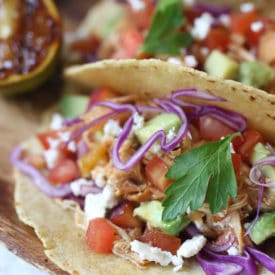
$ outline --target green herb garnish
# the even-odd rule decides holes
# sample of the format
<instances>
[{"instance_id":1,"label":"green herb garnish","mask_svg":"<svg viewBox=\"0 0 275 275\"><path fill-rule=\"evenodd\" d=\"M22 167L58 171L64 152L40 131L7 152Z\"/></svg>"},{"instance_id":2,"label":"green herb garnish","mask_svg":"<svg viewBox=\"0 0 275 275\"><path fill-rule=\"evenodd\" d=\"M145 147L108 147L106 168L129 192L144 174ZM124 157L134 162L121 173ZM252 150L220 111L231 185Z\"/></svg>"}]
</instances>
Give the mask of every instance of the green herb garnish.
<instances>
[{"instance_id":1,"label":"green herb garnish","mask_svg":"<svg viewBox=\"0 0 275 275\"><path fill-rule=\"evenodd\" d=\"M176 219L178 215L183 215L190 206L190 210L195 210L201 207L206 200L209 204L210 210L214 214L227 207L228 198L233 198L237 196L237 183L231 157L230 141L237 135L234 135L230 135L222 140L208 143L193 149L183 154L175 159L175 163L169 170L166 176L175 180L167 189L165 193L167 196L163 202L164 210L162 216L163 221Z\"/></svg>"},{"instance_id":2,"label":"green herb garnish","mask_svg":"<svg viewBox=\"0 0 275 275\"><path fill-rule=\"evenodd\" d=\"M192 43L192 38L190 34L186 32L181 32L180 29L183 25L185 21L185 18L182 13L182 4L180 0L160 0L156 8L155 14L149 31L141 48L139 53L146 53L156 55L160 54L164 54L179 55L182 48L187 47Z\"/></svg>"}]
</instances>

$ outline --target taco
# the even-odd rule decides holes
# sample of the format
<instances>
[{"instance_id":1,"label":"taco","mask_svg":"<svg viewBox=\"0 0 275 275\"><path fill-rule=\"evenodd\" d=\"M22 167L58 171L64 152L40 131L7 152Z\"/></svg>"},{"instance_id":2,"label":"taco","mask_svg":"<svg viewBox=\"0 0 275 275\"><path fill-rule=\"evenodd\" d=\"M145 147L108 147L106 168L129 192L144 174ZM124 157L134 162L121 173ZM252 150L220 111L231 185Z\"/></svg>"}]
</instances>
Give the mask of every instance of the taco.
<instances>
[{"instance_id":1,"label":"taco","mask_svg":"<svg viewBox=\"0 0 275 275\"><path fill-rule=\"evenodd\" d=\"M74 34L69 36L70 40L68 47L69 51L68 56L78 57L75 62L90 62L104 59L155 58L190 67L207 72L208 74L226 79L235 79L245 84L264 89L270 93L274 93L274 71L273 67L275 56L273 49L275 45L274 17L275 19L274 6L270 1L222 1L198 1L162 0L158 1L146 0L130 0L126 1L101 1L90 9L86 17Z\"/></svg>"},{"instance_id":2,"label":"taco","mask_svg":"<svg viewBox=\"0 0 275 275\"><path fill-rule=\"evenodd\" d=\"M138 274L170 274L173 269L183 274L211 274L225 273L269 274L275 272L274 249L274 223L275 209L273 176L275 169L272 143L275 143L274 126L274 97L264 92L233 81L223 81L209 77L203 73L158 60L126 61L108 61L67 69L66 76L94 87L104 87L113 91L103 100L96 100L93 94L87 111L73 119L62 121L61 117L55 115L50 130L39 133L33 138L14 149L11 155L16 182L15 203L17 214L23 222L33 227L45 248L45 254L61 268L72 274L127 274L131 273Z\"/></svg>"}]
</instances>

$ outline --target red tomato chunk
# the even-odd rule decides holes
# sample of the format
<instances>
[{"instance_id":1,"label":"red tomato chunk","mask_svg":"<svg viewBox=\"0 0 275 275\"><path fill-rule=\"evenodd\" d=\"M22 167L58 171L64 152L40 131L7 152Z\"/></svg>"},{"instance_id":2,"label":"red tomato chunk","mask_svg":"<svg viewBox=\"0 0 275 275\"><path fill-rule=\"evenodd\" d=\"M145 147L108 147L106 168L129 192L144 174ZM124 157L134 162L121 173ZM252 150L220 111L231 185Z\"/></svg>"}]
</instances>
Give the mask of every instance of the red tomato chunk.
<instances>
[{"instance_id":1,"label":"red tomato chunk","mask_svg":"<svg viewBox=\"0 0 275 275\"><path fill-rule=\"evenodd\" d=\"M141 241L149 244L152 246L157 247L163 250L171 252L172 254L176 254L177 251L181 244L181 239L177 237L169 235L156 229L151 228L153 229L146 229L142 236L141 237Z\"/></svg>"},{"instance_id":2,"label":"red tomato chunk","mask_svg":"<svg viewBox=\"0 0 275 275\"><path fill-rule=\"evenodd\" d=\"M116 231L108 221L107 219L103 218L96 218L94 219L90 220L88 228L86 232L86 242L89 248L93 251L97 253L111 253L112 251L114 240L115 242Z\"/></svg>"}]
</instances>

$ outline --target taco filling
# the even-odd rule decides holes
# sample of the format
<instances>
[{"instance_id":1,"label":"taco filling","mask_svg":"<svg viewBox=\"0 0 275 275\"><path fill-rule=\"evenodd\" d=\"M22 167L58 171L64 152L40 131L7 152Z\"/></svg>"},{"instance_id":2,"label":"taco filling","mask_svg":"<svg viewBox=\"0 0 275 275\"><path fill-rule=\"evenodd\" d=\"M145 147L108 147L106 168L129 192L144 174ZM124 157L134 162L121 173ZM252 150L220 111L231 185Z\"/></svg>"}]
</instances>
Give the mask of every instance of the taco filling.
<instances>
[{"instance_id":1,"label":"taco filling","mask_svg":"<svg viewBox=\"0 0 275 275\"><path fill-rule=\"evenodd\" d=\"M263 89L269 92L274 93L274 71L273 67L275 56L273 49L275 44L274 20L262 14L252 2L235 4L234 8L228 6L199 3L195 1L165 0L156 1L148 0L130 0L126 1L103 1L93 7L77 30L73 35L68 35L69 56L74 56L77 62L90 62L104 59L155 58L205 71L210 75L226 79L234 79L246 84ZM97 25L98 20L103 23Z\"/></svg>"},{"instance_id":2,"label":"taco filling","mask_svg":"<svg viewBox=\"0 0 275 275\"><path fill-rule=\"evenodd\" d=\"M180 89L162 99L154 98L150 101L141 99L133 95L119 97L113 92L107 89L99 89L91 95L86 111L73 118L65 119L59 115L54 115L49 130L37 134L36 138L40 143L42 149L34 153L19 146L12 151L11 159L15 168L32 179L33 184L48 197L58 198L63 208L74 205L76 225L85 231L85 237L81 241L94 253L112 253L129 261L142 268L153 262L162 266L172 265L175 271L185 269L190 259L196 259L206 274L215 274L227 272L231 274L258 274L258 266L262 266L271 272L275 272L275 260L262 251L262 244L275 235L275 197L274 193L275 169L274 149L258 131L247 127L246 119L241 114L206 104L193 103L199 100L214 102L224 101L224 99L196 89ZM82 112L73 110L74 114Z\"/></svg>"}]
</instances>

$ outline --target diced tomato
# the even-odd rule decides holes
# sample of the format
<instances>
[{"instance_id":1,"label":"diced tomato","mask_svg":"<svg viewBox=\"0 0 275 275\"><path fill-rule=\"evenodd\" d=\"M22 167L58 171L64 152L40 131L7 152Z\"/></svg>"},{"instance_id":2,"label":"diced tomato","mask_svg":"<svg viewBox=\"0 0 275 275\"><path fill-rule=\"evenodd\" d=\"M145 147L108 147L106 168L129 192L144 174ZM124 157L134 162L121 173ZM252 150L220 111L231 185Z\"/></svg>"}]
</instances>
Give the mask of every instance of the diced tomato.
<instances>
[{"instance_id":1,"label":"diced tomato","mask_svg":"<svg viewBox=\"0 0 275 275\"><path fill-rule=\"evenodd\" d=\"M231 30L236 33L243 35L247 35L246 34L249 30L251 26L251 23L257 21L258 17L258 12L255 10L251 10L253 11L242 13L244 12L240 12L234 13L231 15L230 26Z\"/></svg>"},{"instance_id":2,"label":"diced tomato","mask_svg":"<svg viewBox=\"0 0 275 275\"><path fill-rule=\"evenodd\" d=\"M116 51L111 55L111 59L128 59L132 57L127 51L122 48L120 48L120 49Z\"/></svg>"},{"instance_id":3,"label":"diced tomato","mask_svg":"<svg viewBox=\"0 0 275 275\"><path fill-rule=\"evenodd\" d=\"M233 146L236 152L240 154L243 161L250 163L250 158L255 145L260 142L264 143L264 140L262 136L258 131L254 130L246 130L243 134L243 142L237 145L233 142Z\"/></svg>"},{"instance_id":4,"label":"diced tomato","mask_svg":"<svg viewBox=\"0 0 275 275\"><path fill-rule=\"evenodd\" d=\"M257 51L258 57L259 60L264 62L268 64L273 64L275 60L275 54L273 48L274 50L275 44L275 32L274 30L270 30L265 33L260 37Z\"/></svg>"},{"instance_id":5,"label":"diced tomato","mask_svg":"<svg viewBox=\"0 0 275 275\"><path fill-rule=\"evenodd\" d=\"M68 147L69 146L65 146L65 141L60 141L60 134L63 133L59 130L50 130L45 132L39 133L38 132L37 137L40 142L46 151L47 150L50 148L50 140L55 140L59 143L56 149L58 150L60 154L60 158L68 157L72 157L74 154L74 152L70 151Z\"/></svg>"},{"instance_id":6,"label":"diced tomato","mask_svg":"<svg viewBox=\"0 0 275 275\"><path fill-rule=\"evenodd\" d=\"M93 35L89 37L88 37L84 40L80 40L73 42L71 46L73 50L75 50L85 54L94 52L98 47L100 44L100 39Z\"/></svg>"},{"instance_id":7,"label":"diced tomato","mask_svg":"<svg viewBox=\"0 0 275 275\"><path fill-rule=\"evenodd\" d=\"M90 175L90 171L97 165L99 164L103 164L107 163L108 159L108 155L105 147L101 144L97 146L94 146L92 150L89 150L89 152L78 159L78 165L82 176L85 177L89 176Z\"/></svg>"},{"instance_id":8,"label":"diced tomato","mask_svg":"<svg viewBox=\"0 0 275 275\"><path fill-rule=\"evenodd\" d=\"M202 139L204 139L208 141L215 141L221 139L221 138L234 133L235 132L234 130L217 119L212 117L209 115L205 115L199 118L199 128Z\"/></svg>"},{"instance_id":9,"label":"diced tomato","mask_svg":"<svg viewBox=\"0 0 275 275\"><path fill-rule=\"evenodd\" d=\"M79 171L77 165L73 160L69 159L60 159L57 163L53 168L49 170L48 174L48 178L51 183L57 184L61 184L68 183L75 179L79 176Z\"/></svg>"},{"instance_id":10,"label":"diced tomato","mask_svg":"<svg viewBox=\"0 0 275 275\"><path fill-rule=\"evenodd\" d=\"M114 240L115 242L116 231L108 221L107 219L103 218L95 218L90 221L86 233L86 242L89 248L93 251L97 253L111 253L112 251Z\"/></svg>"},{"instance_id":11,"label":"diced tomato","mask_svg":"<svg viewBox=\"0 0 275 275\"><path fill-rule=\"evenodd\" d=\"M46 150L50 148L50 144L49 139L57 139L55 140L59 139L58 131L54 130L50 130L45 132L39 133L38 132L37 137L42 145Z\"/></svg>"},{"instance_id":12,"label":"diced tomato","mask_svg":"<svg viewBox=\"0 0 275 275\"><path fill-rule=\"evenodd\" d=\"M226 51L230 42L230 38L229 31L224 28L212 28L209 32L206 38L203 42L203 45L211 50L218 49L222 51Z\"/></svg>"},{"instance_id":13,"label":"diced tomato","mask_svg":"<svg viewBox=\"0 0 275 275\"><path fill-rule=\"evenodd\" d=\"M136 217L134 217L133 212L134 208L132 204L129 202L124 202L120 205L119 205L113 209L109 217L112 222L117 225L124 228L136 228L141 226L141 221Z\"/></svg>"},{"instance_id":14,"label":"diced tomato","mask_svg":"<svg viewBox=\"0 0 275 275\"><path fill-rule=\"evenodd\" d=\"M116 93L111 90L107 88L98 88L90 94L90 97L88 106L89 108L95 104L101 101L102 101L116 97Z\"/></svg>"},{"instance_id":15,"label":"diced tomato","mask_svg":"<svg viewBox=\"0 0 275 275\"><path fill-rule=\"evenodd\" d=\"M233 153L231 156L232 162L234 169L236 177L239 177L240 175L241 161L242 163L241 156L241 155L237 153Z\"/></svg>"},{"instance_id":16,"label":"diced tomato","mask_svg":"<svg viewBox=\"0 0 275 275\"><path fill-rule=\"evenodd\" d=\"M154 5L152 0L142 0L143 4L144 2L144 7L140 9L134 9L132 5L128 2L128 11L131 19L138 28L145 29L149 29L151 22L152 17L154 9Z\"/></svg>"},{"instance_id":17,"label":"diced tomato","mask_svg":"<svg viewBox=\"0 0 275 275\"><path fill-rule=\"evenodd\" d=\"M143 37L141 33L139 32L137 28L133 27L130 27L128 28L122 32L121 37L122 48L127 54L128 52L129 57L135 57L139 49L143 43L144 38Z\"/></svg>"},{"instance_id":18,"label":"diced tomato","mask_svg":"<svg viewBox=\"0 0 275 275\"><path fill-rule=\"evenodd\" d=\"M177 251L181 244L181 239L177 237L169 235L156 229L152 228L153 229L146 229L142 236L141 237L141 241L149 244L152 246L157 247L163 250L171 252L172 254L176 254Z\"/></svg>"},{"instance_id":19,"label":"diced tomato","mask_svg":"<svg viewBox=\"0 0 275 275\"><path fill-rule=\"evenodd\" d=\"M165 191L167 187L172 181L171 179L167 179L165 176L168 171L168 166L164 160L157 156L156 156L150 161L149 161L145 168L145 172L146 178L148 181L150 185L152 185L157 188L161 191Z\"/></svg>"}]
</instances>

